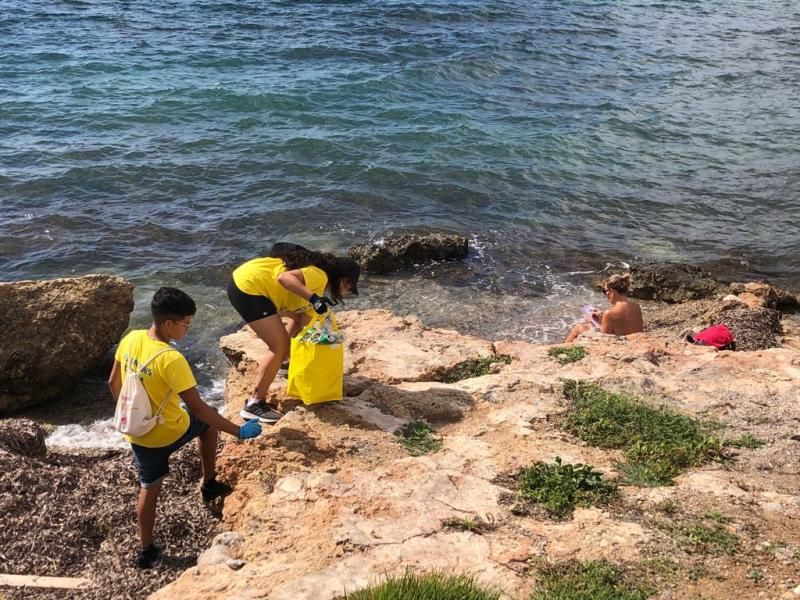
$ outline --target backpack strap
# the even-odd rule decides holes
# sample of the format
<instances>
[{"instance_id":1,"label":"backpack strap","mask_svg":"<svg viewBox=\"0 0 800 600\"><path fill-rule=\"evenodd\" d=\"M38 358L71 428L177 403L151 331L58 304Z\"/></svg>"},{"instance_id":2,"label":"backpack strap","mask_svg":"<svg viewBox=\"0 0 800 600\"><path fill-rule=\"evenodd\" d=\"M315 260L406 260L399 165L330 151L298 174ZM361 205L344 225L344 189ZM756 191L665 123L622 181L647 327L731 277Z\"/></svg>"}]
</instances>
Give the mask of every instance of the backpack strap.
<instances>
[{"instance_id":1,"label":"backpack strap","mask_svg":"<svg viewBox=\"0 0 800 600\"><path fill-rule=\"evenodd\" d=\"M146 367L156 358L160 355L170 351L177 351L176 349L171 347L166 347L168 348L163 348L156 352L141 365L137 370L137 374L141 374Z\"/></svg>"},{"instance_id":2,"label":"backpack strap","mask_svg":"<svg viewBox=\"0 0 800 600\"><path fill-rule=\"evenodd\" d=\"M174 348L169 347L163 348L156 352L146 361L141 365L137 371L137 374L141 374L146 367L156 358L162 354L172 351L178 351ZM169 389L164 399L156 411L153 415L153 418L159 418L164 408L172 393L172 389Z\"/></svg>"}]
</instances>

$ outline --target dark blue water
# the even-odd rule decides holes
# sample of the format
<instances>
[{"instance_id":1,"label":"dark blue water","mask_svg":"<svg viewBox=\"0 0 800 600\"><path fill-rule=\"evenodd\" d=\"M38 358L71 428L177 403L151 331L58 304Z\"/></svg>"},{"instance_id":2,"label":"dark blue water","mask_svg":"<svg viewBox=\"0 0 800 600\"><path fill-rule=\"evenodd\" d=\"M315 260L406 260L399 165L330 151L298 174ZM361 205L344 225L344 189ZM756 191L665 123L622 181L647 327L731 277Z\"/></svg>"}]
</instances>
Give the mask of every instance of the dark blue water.
<instances>
[{"instance_id":1,"label":"dark blue water","mask_svg":"<svg viewBox=\"0 0 800 600\"><path fill-rule=\"evenodd\" d=\"M200 1L0 1L0 281L100 272L116 272L135 280L140 301L161 283L186 286L202 299L209 321L222 327L234 319L220 291L232 267L281 238L338 251L391 230L432 227L464 232L473 239L473 253L465 265L411 274L410 279L372 278L357 306L388 306L468 329L540 339L587 294L583 273L638 258L686 260L734 273L797 284L800 259L800 5L795 1L447 1L204 2Z\"/></svg>"}]
</instances>

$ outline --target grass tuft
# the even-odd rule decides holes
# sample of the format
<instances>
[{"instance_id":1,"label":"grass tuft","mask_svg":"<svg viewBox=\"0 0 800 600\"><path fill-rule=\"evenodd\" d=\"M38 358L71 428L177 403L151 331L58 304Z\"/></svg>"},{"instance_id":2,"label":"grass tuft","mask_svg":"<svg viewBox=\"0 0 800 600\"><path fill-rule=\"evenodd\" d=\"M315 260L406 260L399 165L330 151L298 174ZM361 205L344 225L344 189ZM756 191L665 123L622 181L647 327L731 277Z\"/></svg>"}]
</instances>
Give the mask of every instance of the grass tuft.
<instances>
[{"instance_id":1,"label":"grass tuft","mask_svg":"<svg viewBox=\"0 0 800 600\"><path fill-rule=\"evenodd\" d=\"M443 526L449 529L464 531L468 531L480 535L490 532L496 529L497 525L492 518L487 521L478 516L472 517L456 517L444 521Z\"/></svg>"},{"instance_id":2,"label":"grass tuft","mask_svg":"<svg viewBox=\"0 0 800 600\"><path fill-rule=\"evenodd\" d=\"M524 499L540 504L553 516L561 518L571 516L576 506L586 506L594 504L607 504L619 494L615 481L604 480L602 474L588 465L578 464L563 464L560 457L556 457L554 464L538 462L521 470L517 478L519 495Z\"/></svg>"},{"instance_id":3,"label":"grass tuft","mask_svg":"<svg viewBox=\"0 0 800 600\"><path fill-rule=\"evenodd\" d=\"M589 443L602 448L616 448L624 450L626 461L618 467L628 483L646 486L670 485L674 477L689 468L722 456L724 443L720 438L710 434L706 426L688 416L664 407L653 407L636 398L623 394L609 392L598 386L572 380L565 383L564 392L573 405L563 424L564 429Z\"/></svg>"},{"instance_id":4,"label":"grass tuft","mask_svg":"<svg viewBox=\"0 0 800 600\"><path fill-rule=\"evenodd\" d=\"M738 548L738 538L720 523L715 522L709 525L699 521L691 524L679 526L676 531L678 544L687 549L698 553L720 555L725 554L730 555L735 554Z\"/></svg>"},{"instance_id":5,"label":"grass tuft","mask_svg":"<svg viewBox=\"0 0 800 600\"><path fill-rule=\"evenodd\" d=\"M765 445L766 445L766 441L758 438L748 433L743 435L738 438L728 439L725 440L725 445L737 448L756 449Z\"/></svg>"},{"instance_id":6,"label":"grass tuft","mask_svg":"<svg viewBox=\"0 0 800 600\"><path fill-rule=\"evenodd\" d=\"M573 363L582 360L587 354L585 347L576 345L577 346L559 346L553 347L548 350L548 356L549 356L555 359L562 365Z\"/></svg>"},{"instance_id":7,"label":"grass tuft","mask_svg":"<svg viewBox=\"0 0 800 600\"><path fill-rule=\"evenodd\" d=\"M468 359L457 364L440 375L439 380L444 383L454 383L465 379L479 377L495 372L497 368L495 365L508 364L512 363L512 357L508 355L500 354L492 356Z\"/></svg>"},{"instance_id":8,"label":"grass tuft","mask_svg":"<svg viewBox=\"0 0 800 600\"><path fill-rule=\"evenodd\" d=\"M413 456L420 456L437 452L442 448L442 440L438 437L434 435L434 430L426 423L422 421L414 421L406 424L398 430L399 443Z\"/></svg>"},{"instance_id":9,"label":"grass tuft","mask_svg":"<svg viewBox=\"0 0 800 600\"><path fill-rule=\"evenodd\" d=\"M412 572L408 572L401 577L390 577L383 582L343 596L347 600L499 600L500 593L483 587L477 584L473 578L465 576L448 576L442 573L417 574Z\"/></svg>"},{"instance_id":10,"label":"grass tuft","mask_svg":"<svg viewBox=\"0 0 800 600\"><path fill-rule=\"evenodd\" d=\"M582 563L569 563L546 570L542 575L540 588L532 593L529 600L646 600L652 591L638 583L627 582L618 568L605 561L593 561Z\"/></svg>"}]
</instances>

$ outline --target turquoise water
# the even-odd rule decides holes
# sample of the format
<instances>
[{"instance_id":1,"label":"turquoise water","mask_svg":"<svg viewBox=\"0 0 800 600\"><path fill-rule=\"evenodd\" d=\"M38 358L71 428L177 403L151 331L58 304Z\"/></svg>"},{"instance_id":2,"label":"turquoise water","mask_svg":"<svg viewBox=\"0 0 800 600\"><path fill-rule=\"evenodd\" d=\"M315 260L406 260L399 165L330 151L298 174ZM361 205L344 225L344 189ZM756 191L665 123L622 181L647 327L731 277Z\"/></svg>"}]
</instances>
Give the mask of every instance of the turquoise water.
<instances>
[{"instance_id":1,"label":"turquoise water","mask_svg":"<svg viewBox=\"0 0 800 600\"><path fill-rule=\"evenodd\" d=\"M221 290L232 267L281 238L335 251L403 228L441 228L466 233L473 241L469 261L392 277L368 279L355 306L384 306L485 335L557 340L583 300L602 302L587 289L587 274L639 258L687 260L745 276L766 276L794 285L800 263L800 8L795 1L564 1L328 1L324 2L0 1L0 281L101 272L120 273L138 284L135 324L146 321L145 299L159 284L183 285L200 299L201 311L190 351L201 365L220 334L237 324Z\"/></svg>"}]
</instances>

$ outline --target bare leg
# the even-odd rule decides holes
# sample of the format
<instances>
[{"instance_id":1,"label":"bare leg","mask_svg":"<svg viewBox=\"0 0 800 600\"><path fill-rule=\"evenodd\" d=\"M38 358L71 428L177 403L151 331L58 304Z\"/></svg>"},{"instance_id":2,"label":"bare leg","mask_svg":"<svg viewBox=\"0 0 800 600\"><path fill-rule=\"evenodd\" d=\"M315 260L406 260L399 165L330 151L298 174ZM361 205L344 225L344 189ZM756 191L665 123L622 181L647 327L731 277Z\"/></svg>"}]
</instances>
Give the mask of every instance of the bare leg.
<instances>
[{"instance_id":1,"label":"bare leg","mask_svg":"<svg viewBox=\"0 0 800 600\"><path fill-rule=\"evenodd\" d=\"M204 481L210 481L216 476L215 468L218 434L218 430L214 428L208 428L205 432L198 437L198 442L201 459L203 478Z\"/></svg>"},{"instance_id":2,"label":"bare leg","mask_svg":"<svg viewBox=\"0 0 800 600\"><path fill-rule=\"evenodd\" d=\"M146 548L152 543L157 500L161 489L162 479L147 488L141 488L139 494L136 508L137 516L137 520L142 548Z\"/></svg>"},{"instance_id":3,"label":"bare leg","mask_svg":"<svg viewBox=\"0 0 800 600\"><path fill-rule=\"evenodd\" d=\"M591 325L587 323L581 323L574 326L566 338L565 337L564 343L571 343L578 337L582 334L592 329Z\"/></svg>"},{"instance_id":4,"label":"bare leg","mask_svg":"<svg viewBox=\"0 0 800 600\"><path fill-rule=\"evenodd\" d=\"M265 399L270 385L273 381L282 362L288 357L289 339L285 326L278 315L271 316L248 323L260 339L266 343L269 349L259 365L257 379L251 395L252 398Z\"/></svg>"}]
</instances>

